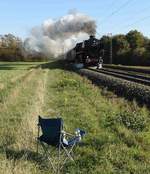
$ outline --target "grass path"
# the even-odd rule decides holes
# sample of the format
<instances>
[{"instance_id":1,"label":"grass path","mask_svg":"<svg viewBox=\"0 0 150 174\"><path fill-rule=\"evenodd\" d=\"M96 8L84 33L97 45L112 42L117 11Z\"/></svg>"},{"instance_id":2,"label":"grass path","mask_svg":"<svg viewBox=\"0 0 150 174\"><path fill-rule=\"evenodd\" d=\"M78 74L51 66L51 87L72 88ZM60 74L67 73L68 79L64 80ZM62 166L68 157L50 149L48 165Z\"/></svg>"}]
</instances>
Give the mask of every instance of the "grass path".
<instances>
[{"instance_id":1,"label":"grass path","mask_svg":"<svg viewBox=\"0 0 150 174\"><path fill-rule=\"evenodd\" d=\"M33 70L28 71L24 72L23 72L10 79L4 80L7 81L5 85L3 85L3 87L0 91L0 103L2 104L6 102L12 97L10 96L13 96L15 92L19 90L17 89L18 87L19 86L26 81L26 80L30 75Z\"/></svg>"},{"instance_id":2,"label":"grass path","mask_svg":"<svg viewBox=\"0 0 150 174\"><path fill-rule=\"evenodd\" d=\"M16 154L21 155L20 159L19 160L15 165L10 161L5 160L6 164L11 168L8 168L9 172L11 169L11 173L27 173L32 170L34 169L32 166L30 170L30 168L31 164L26 161L22 161L26 155L27 151L31 151L34 150L35 152L35 132L36 132L35 128L37 120L37 115L41 112L42 104L47 73L45 70L44 72L39 69L31 73L21 85L17 90L16 88L17 91L13 96L15 95L15 102L12 97L10 101L2 112L6 114L3 120L1 115L1 119L3 122L3 126L5 132L1 132L2 136L5 136L2 142L4 148L5 146L6 150L6 156L11 156L9 157L13 159L16 155ZM27 166L22 170L23 165ZM6 170L5 165L2 171ZM14 114L10 112L13 110ZM8 111L3 111L6 109ZM8 114L5 113L7 112ZM9 121L6 120L8 119ZM11 126L9 125L12 124Z\"/></svg>"},{"instance_id":3,"label":"grass path","mask_svg":"<svg viewBox=\"0 0 150 174\"><path fill-rule=\"evenodd\" d=\"M34 80L32 84L31 81L34 77L35 79L35 74L31 73L25 81L19 86L14 89L13 93L11 93L9 97L5 103L2 103L0 108L1 114L1 127L2 125L1 132L1 138L2 144L6 145L5 146L13 141L14 141L14 132L18 125L19 124L17 123L21 121L23 112L25 112L25 108L28 109L24 106L29 106L29 102L25 103L25 98L26 100L27 102L28 100L29 99L24 97L26 96L26 97L30 96L25 94L25 92L28 92L29 88L29 84L31 85L30 88L31 88L34 82ZM5 137L6 135L7 139ZM4 135L4 139L3 137Z\"/></svg>"},{"instance_id":4,"label":"grass path","mask_svg":"<svg viewBox=\"0 0 150 174\"><path fill-rule=\"evenodd\" d=\"M36 87L34 96L31 97L33 97L31 102L32 102L31 106L29 107L27 113L26 111L25 116L21 123L20 122L21 127L18 131L18 133L16 134L18 138L18 143L19 143L21 147L19 148L24 149L29 149L35 151L36 151L35 140L36 135L37 137L37 129L38 115L42 115L43 113L43 107L45 98L46 88L47 79L48 71L44 71L40 70L42 74L42 75L38 81L37 82L37 87ZM22 128L23 126L23 130Z\"/></svg>"}]
</instances>

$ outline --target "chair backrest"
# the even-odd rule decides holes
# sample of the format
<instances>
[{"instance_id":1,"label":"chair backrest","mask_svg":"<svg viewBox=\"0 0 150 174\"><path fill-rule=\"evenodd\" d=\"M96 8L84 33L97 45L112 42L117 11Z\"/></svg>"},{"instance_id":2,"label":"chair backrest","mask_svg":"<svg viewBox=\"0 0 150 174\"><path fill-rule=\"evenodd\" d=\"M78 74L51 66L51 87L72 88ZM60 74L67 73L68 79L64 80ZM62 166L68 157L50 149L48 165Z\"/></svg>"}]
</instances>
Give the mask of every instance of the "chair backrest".
<instances>
[{"instance_id":1,"label":"chair backrest","mask_svg":"<svg viewBox=\"0 0 150 174\"><path fill-rule=\"evenodd\" d=\"M56 145L60 143L59 140L60 142L61 131L63 128L63 120L60 118L52 118L48 119L50 118L46 119L48 118L43 118L39 116L39 124L41 127L42 133L42 137L51 144L52 144Z\"/></svg>"}]
</instances>

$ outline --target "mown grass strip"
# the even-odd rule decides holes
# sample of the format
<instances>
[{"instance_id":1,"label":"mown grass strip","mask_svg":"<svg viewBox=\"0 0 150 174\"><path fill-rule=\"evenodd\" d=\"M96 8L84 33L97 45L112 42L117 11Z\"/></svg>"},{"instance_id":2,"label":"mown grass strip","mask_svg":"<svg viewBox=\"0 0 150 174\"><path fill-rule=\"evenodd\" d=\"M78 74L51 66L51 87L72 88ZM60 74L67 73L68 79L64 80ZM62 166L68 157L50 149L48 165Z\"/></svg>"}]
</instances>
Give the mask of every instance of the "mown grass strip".
<instances>
[{"instance_id":1,"label":"mown grass strip","mask_svg":"<svg viewBox=\"0 0 150 174\"><path fill-rule=\"evenodd\" d=\"M16 100L8 102L7 105L3 111L1 117L1 121L0 125L2 126L1 129L1 148L4 149L3 153L6 152L6 158L7 156L6 160L2 154L1 157L2 161L6 162L4 166L3 166L1 162L2 171L7 171L15 172L15 170L18 174L22 169L24 174L25 173L35 171L35 173L37 173L36 164L32 164L26 160L26 155L33 150L32 142L33 143L34 142L34 152L36 147L35 142L35 129L33 134L33 132L32 132L36 125L37 115L40 111L40 106L41 102L40 99L39 95L44 95L41 92L40 88L42 88L42 83L44 75L43 71L42 71L38 69L28 77L25 82L25 86L24 83L20 84L19 88L19 92L17 93ZM11 168L6 169L5 166L6 165L7 165ZM40 103L37 107L37 102L39 102ZM14 162L17 160L17 163Z\"/></svg>"},{"instance_id":2,"label":"mown grass strip","mask_svg":"<svg viewBox=\"0 0 150 174\"><path fill-rule=\"evenodd\" d=\"M14 89L18 86L30 75L31 71L24 71L26 72L22 71L24 72L20 72L20 74L17 74L17 76L13 78L5 80L5 86L3 86L3 87L0 91L0 103L4 103L7 99L11 93L14 93L12 92L16 90Z\"/></svg>"}]
</instances>

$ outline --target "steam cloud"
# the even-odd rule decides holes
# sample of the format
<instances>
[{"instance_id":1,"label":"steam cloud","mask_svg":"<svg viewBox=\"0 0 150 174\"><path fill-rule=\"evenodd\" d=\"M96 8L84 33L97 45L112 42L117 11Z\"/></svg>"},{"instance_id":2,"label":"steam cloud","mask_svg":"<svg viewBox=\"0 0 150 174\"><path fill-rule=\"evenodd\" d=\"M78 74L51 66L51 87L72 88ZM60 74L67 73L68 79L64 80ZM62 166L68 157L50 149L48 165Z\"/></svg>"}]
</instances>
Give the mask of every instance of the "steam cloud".
<instances>
[{"instance_id":1,"label":"steam cloud","mask_svg":"<svg viewBox=\"0 0 150 174\"><path fill-rule=\"evenodd\" d=\"M61 54L68 51L69 50L74 47L76 43L84 40L88 38L90 34L95 34L96 30L96 25L94 20L90 17L84 14L75 12L75 13L72 12L64 16L57 20L53 20L51 19L44 21L42 25L38 27L34 27L31 32L31 36L25 40L25 47L28 52L40 52L49 56L52 55L56 57Z\"/></svg>"}]
</instances>

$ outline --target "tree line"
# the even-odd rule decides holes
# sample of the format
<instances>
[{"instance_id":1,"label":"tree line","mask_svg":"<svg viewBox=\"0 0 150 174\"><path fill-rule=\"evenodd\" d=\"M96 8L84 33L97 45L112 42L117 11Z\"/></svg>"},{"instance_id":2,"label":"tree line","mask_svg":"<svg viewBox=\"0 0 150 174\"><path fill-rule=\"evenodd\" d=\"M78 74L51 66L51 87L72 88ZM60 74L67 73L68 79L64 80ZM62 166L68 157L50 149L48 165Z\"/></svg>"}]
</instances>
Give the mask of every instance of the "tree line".
<instances>
[{"instance_id":1,"label":"tree line","mask_svg":"<svg viewBox=\"0 0 150 174\"><path fill-rule=\"evenodd\" d=\"M5 35L0 35L0 61L47 61L48 59L48 57L40 52L35 52L33 51L29 53L25 48L24 43L20 38L15 36L11 34L7 34Z\"/></svg>"},{"instance_id":2,"label":"tree line","mask_svg":"<svg viewBox=\"0 0 150 174\"><path fill-rule=\"evenodd\" d=\"M103 59L104 59L104 63L110 63L110 57L111 51L110 53L111 44L112 42L112 63L114 64L131 65L150 66L150 38L146 37L140 32L136 30L132 30L125 35L126 34L120 34L112 36L112 37L104 35L104 36L100 38L100 40L103 46L104 50L104 54ZM11 34L6 34L8 35L0 35L0 61L47 61L48 57L42 53L40 52L35 52L33 51L29 53L25 48L25 42L24 42L19 38Z\"/></svg>"},{"instance_id":3,"label":"tree line","mask_svg":"<svg viewBox=\"0 0 150 174\"><path fill-rule=\"evenodd\" d=\"M129 31L126 35L122 34L115 35L111 37L109 36L104 36L100 39L103 45L104 49L104 53L103 60L104 58L104 63L110 63L111 45L112 47L112 63L115 64L129 65L146 66L150 66L150 39L147 37L146 37L140 32L136 30Z\"/></svg>"}]
</instances>

